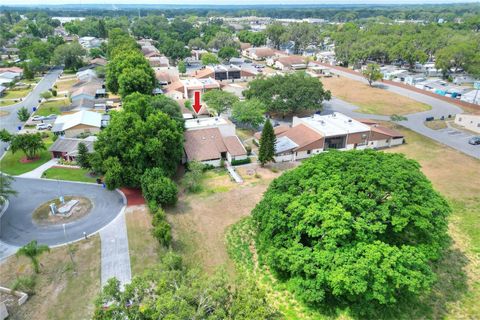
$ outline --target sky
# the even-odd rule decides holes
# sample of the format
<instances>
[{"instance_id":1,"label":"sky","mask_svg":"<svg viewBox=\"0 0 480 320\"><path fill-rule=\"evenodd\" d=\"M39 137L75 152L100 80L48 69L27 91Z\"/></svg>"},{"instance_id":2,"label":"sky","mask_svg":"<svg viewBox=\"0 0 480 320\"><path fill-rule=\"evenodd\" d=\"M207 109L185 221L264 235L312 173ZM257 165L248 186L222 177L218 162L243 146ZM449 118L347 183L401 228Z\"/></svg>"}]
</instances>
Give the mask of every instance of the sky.
<instances>
[{"instance_id":1,"label":"sky","mask_svg":"<svg viewBox=\"0 0 480 320\"><path fill-rule=\"evenodd\" d=\"M458 3L475 2L480 3L480 0L320 0L322 1L316 0L179 0L125 0L0 0L0 5L36 5L40 4L44 5L55 4L133 4L179 4L184 5L193 4L198 5L202 4L213 5L233 5L237 4L242 5L256 5L267 4L271 5L278 4L359 4L378 3L385 4L393 4L406 3L410 4L433 3Z\"/></svg>"}]
</instances>

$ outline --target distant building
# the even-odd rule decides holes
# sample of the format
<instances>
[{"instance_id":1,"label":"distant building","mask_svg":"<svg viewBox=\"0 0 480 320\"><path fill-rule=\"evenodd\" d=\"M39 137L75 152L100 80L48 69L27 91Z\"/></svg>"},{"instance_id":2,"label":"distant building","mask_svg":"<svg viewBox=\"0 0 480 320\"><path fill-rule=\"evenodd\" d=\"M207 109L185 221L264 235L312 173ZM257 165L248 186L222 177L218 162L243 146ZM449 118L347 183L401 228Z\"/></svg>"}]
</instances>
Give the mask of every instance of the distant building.
<instances>
[{"instance_id":1,"label":"distant building","mask_svg":"<svg viewBox=\"0 0 480 320\"><path fill-rule=\"evenodd\" d=\"M102 41L95 37L87 36L85 37L80 37L78 40L81 46L87 49L96 48L100 47Z\"/></svg>"},{"instance_id":2,"label":"distant building","mask_svg":"<svg viewBox=\"0 0 480 320\"><path fill-rule=\"evenodd\" d=\"M480 115L466 114L457 114L455 118L455 124L456 124L463 127L468 130L478 133L480 133Z\"/></svg>"},{"instance_id":3,"label":"distant building","mask_svg":"<svg viewBox=\"0 0 480 320\"><path fill-rule=\"evenodd\" d=\"M275 56L275 51L272 49L265 47L259 47L257 48L248 48L242 51L242 54L247 57L253 60L257 60L258 61L267 59Z\"/></svg>"},{"instance_id":4,"label":"distant building","mask_svg":"<svg viewBox=\"0 0 480 320\"><path fill-rule=\"evenodd\" d=\"M274 68L284 71L291 70L297 70L306 69L308 65L308 60L305 59L305 57L297 56L287 56L285 57L281 57L275 60L274 65L273 63Z\"/></svg>"},{"instance_id":5,"label":"distant building","mask_svg":"<svg viewBox=\"0 0 480 320\"><path fill-rule=\"evenodd\" d=\"M207 66L201 70L195 71L195 78L199 79L212 78L219 81L228 80L236 80L249 78L257 76L256 74L250 70L244 69L238 66L232 64L230 65L221 65Z\"/></svg>"},{"instance_id":6,"label":"distant building","mask_svg":"<svg viewBox=\"0 0 480 320\"><path fill-rule=\"evenodd\" d=\"M216 89L220 89L221 87L219 83L215 79L211 78L206 78L198 79L194 78L192 79L188 79L180 80L175 82L166 87L165 95L172 98L176 100L183 99L189 99L193 98L195 91L205 92L209 90Z\"/></svg>"}]
</instances>

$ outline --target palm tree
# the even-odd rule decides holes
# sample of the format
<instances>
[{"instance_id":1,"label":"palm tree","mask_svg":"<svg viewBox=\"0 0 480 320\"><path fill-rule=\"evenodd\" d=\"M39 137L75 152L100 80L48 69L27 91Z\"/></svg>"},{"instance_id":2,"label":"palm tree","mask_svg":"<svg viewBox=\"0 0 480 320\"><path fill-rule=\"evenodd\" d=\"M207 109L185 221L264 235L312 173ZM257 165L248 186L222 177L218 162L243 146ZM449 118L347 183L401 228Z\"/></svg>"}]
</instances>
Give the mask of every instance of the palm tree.
<instances>
[{"instance_id":1,"label":"palm tree","mask_svg":"<svg viewBox=\"0 0 480 320\"><path fill-rule=\"evenodd\" d=\"M11 183L14 179L10 176L4 175L0 173L0 208L6 201L10 195L16 195L17 193L16 191L11 188Z\"/></svg>"},{"instance_id":2,"label":"palm tree","mask_svg":"<svg viewBox=\"0 0 480 320\"><path fill-rule=\"evenodd\" d=\"M47 245L38 245L36 240L34 240L22 247L17 251L16 256L24 256L30 259L33 265L35 273L39 273L39 264L38 257L43 253L47 251L48 251L49 253L50 249Z\"/></svg>"}]
</instances>

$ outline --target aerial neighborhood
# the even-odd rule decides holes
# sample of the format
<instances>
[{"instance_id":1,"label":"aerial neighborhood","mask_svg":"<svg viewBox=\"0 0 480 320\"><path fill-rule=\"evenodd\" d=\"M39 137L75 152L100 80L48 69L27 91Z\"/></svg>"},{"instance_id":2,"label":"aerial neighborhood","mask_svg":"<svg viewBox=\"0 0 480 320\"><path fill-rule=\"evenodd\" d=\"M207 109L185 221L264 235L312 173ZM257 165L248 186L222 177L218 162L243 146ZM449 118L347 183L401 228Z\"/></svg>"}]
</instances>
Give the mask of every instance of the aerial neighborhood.
<instances>
[{"instance_id":1,"label":"aerial neighborhood","mask_svg":"<svg viewBox=\"0 0 480 320\"><path fill-rule=\"evenodd\" d=\"M287 2L281 5L207 5L107 4L94 0L74 5L51 0L43 4L5 3L0 6L0 320L11 319L359 319L480 319L479 256L480 202L480 7L479 3L377 4L316 5Z\"/></svg>"}]
</instances>

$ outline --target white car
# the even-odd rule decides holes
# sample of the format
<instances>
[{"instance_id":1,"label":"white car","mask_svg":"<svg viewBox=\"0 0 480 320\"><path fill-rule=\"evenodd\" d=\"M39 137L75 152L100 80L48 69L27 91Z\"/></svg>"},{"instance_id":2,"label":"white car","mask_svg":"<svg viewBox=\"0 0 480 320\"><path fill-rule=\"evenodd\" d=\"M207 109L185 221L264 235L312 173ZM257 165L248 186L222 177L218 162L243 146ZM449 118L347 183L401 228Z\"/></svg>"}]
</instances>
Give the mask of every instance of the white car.
<instances>
[{"instance_id":1,"label":"white car","mask_svg":"<svg viewBox=\"0 0 480 320\"><path fill-rule=\"evenodd\" d=\"M53 127L52 126L51 124L41 123L39 124L37 124L36 127L37 130L49 130Z\"/></svg>"},{"instance_id":2,"label":"white car","mask_svg":"<svg viewBox=\"0 0 480 320\"><path fill-rule=\"evenodd\" d=\"M32 118L33 121L38 121L45 120L45 117L44 116L34 115Z\"/></svg>"}]
</instances>

